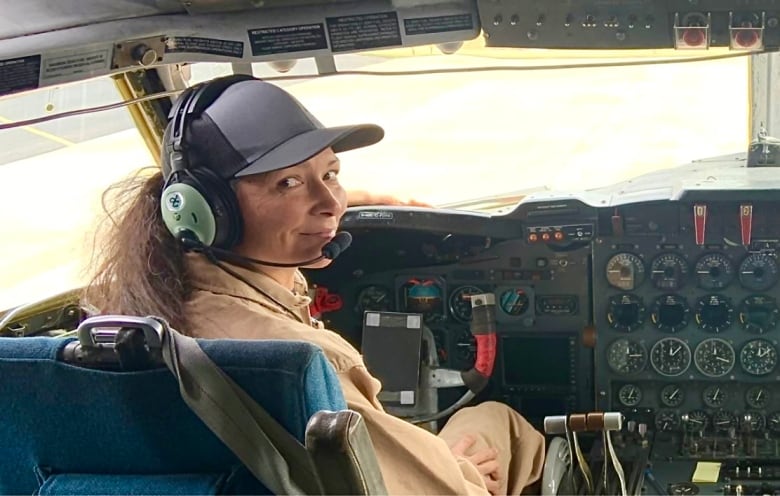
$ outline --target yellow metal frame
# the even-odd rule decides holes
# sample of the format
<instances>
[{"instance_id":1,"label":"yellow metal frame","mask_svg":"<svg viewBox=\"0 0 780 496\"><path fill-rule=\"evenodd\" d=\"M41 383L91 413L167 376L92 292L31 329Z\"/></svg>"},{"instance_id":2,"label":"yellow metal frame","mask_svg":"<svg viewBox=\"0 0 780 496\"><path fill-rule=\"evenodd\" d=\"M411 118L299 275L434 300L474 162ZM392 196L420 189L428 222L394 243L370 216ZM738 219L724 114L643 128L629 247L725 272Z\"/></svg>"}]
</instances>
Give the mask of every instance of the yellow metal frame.
<instances>
[{"instance_id":1,"label":"yellow metal frame","mask_svg":"<svg viewBox=\"0 0 780 496\"><path fill-rule=\"evenodd\" d=\"M164 125L154 113L148 104L138 103L127 106L128 110L137 129L150 152L154 158L156 163L160 164L160 152L164 130ZM129 72L111 76L115 84L122 97L126 101L145 95L138 85L133 85L130 79L135 73Z\"/></svg>"}]
</instances>

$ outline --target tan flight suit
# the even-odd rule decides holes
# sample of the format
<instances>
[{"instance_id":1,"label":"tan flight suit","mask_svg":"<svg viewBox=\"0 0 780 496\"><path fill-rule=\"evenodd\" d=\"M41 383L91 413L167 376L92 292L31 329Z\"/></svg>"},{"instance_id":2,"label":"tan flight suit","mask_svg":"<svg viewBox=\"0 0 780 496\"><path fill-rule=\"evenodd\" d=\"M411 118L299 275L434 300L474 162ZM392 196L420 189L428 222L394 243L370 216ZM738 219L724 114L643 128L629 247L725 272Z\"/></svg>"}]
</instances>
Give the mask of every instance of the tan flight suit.
<instances>
[{"instance_id":1,"label":"tan flight suit","mask_svg":"<svg viewBox=\"0 0 780 496\"><path fill-rule=\"evenodd\" d=\"M364 418L374 446L386 486L390 494L488 494L482 476L470 461L453 455L449 447L466 434L473 434L478 441L466 454L491 446L497 449L500 468L501 494L517 494L540 478L544 457L544 438L520 415L502 403L492 402L462 409L452 416L438 436L386 413L377 399L381 383L369 374L358 351L338 334L324 329L310 318L306 282L298 272L294 293L286 289L266 275L232 265L224 264L261 290L263 294L209 262L201 255L187 254L187 261L195 291L185 307L190 328L179 330L198 338L275 339L304 340L320 346L336 370L349 408L359 412Z\"/></svg>"}]
</instances>

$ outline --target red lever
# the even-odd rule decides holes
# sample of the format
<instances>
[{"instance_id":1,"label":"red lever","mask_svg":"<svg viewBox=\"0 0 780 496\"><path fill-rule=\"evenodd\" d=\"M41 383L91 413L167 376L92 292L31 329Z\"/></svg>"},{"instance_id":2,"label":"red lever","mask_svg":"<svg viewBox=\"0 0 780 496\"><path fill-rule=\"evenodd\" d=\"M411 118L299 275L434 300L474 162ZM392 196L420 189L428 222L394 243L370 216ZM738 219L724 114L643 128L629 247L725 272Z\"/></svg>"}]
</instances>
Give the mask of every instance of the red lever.
<instances>
[{"instance_id":1,"label":"red lever","mask_svg":"<svg viewBox=\"0 0 780 496\"><path fill-rule=\"evenodd\" d=\"M694 218L695 236L696 244L700 246L704 244L705 236L706 224L707 206L703 204L694 204Z\"/></svg>"},{"instance_id":2,"label":"red lever","mask_svg":"<svg viewBox=\"0 0 780 496\"><path fill-rule=\"evenodd\" d=\"M752 218L753 206L749 204L745 204L740 206L740 220L742 244L745 246L749 246L751 242L752 232Z\"/></svg>"}]
</instances>

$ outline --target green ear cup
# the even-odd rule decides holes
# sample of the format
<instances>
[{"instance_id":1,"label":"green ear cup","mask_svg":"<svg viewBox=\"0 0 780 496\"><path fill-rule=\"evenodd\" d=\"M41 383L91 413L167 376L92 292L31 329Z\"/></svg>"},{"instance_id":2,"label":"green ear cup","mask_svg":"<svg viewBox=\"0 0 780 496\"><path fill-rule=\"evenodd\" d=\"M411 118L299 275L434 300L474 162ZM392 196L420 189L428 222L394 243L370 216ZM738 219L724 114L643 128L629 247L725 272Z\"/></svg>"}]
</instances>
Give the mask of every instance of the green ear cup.
<instances>
[{"instance_id":1,"label":"green ear cup","mask_svg":"<svg viewBox=\"0 0 780 496\"><path fill-rule=\"evenodd\" d=\"M209 204L202 194L191 185L184 183L175 183L165 189L161 197L161 210L163 221L171 233L175 236L185 231L189 231L196 236L199 241L207 246L211 246L216 236L216 224L215 217Z\"/></svg>"}]
</instances>

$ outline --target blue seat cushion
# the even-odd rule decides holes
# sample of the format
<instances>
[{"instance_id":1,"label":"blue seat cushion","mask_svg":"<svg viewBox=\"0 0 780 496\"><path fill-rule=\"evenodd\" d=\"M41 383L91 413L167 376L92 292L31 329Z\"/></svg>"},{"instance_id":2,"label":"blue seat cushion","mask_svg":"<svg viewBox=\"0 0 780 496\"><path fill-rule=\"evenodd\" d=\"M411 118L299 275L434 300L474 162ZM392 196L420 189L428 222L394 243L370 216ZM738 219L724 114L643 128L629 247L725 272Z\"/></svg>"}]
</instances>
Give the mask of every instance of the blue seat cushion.
<instances>
[{"instance_id":1,"label":"blue seat cushion","mask_svg":"<svg viewBox=\"0 0 780 496\"><path fill-rule=\"evenodd\" d=\"M219 493L265 493L265 488L248 475L232 452L204 425L182 400L174 377L167 368L130 372L116 372L87 369L58 361L58 355L69 340L53 338L0 338L0 494L33 494L52 477L64 474L80 474L81 479L61 479L69 484L91 478L98 483L102 476L148 476L175 474L170 483L187 479L194 484L219 480ZM302 443L306 424L312 414L320 410L341 410L346 406L335 372L319 348L309 343L288 341L199 340L199 344L214 361ZM186 486L172 492L189 492ZM167 492L164 488L156 487L153 492Z\"/></svg>"}]
</instances>

